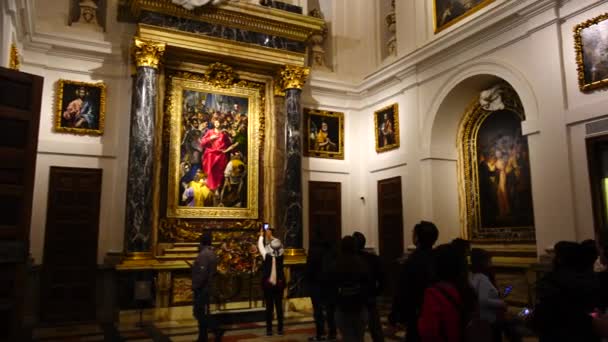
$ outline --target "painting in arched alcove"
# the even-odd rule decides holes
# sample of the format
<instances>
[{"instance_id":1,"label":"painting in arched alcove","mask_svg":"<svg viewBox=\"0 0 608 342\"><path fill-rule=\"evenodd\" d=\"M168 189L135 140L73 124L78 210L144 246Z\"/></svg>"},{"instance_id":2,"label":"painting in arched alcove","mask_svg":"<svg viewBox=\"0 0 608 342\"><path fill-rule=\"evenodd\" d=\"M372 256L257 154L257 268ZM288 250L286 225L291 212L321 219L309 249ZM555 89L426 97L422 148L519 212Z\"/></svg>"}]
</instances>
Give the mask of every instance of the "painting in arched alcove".
<instances>
[{"instance_id":1,"label":"painting in arched alcove","mask_svg":"<svg viewBox=\"0 0 608 342\"><path fill-rule=\"evenodd\" d=\"M523 107L515 91L505 82L482 92L465 114L461 123L458 137L459 151L459 166L461 182L461 205L467 237L475 241L500 242L534 242L534 219L532 199L529 153L527 138L522 135L521 123L525 118Z\"/></svg>"}]
</instances>

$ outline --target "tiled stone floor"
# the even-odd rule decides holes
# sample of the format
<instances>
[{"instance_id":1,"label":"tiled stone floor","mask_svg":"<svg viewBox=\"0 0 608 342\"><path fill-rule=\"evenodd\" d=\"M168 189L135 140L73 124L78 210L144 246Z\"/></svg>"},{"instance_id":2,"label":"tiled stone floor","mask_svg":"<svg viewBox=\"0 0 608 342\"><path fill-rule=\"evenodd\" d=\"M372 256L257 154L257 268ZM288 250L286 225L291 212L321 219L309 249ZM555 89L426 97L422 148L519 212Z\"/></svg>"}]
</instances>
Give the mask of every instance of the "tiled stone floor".
<instances>
[{"instance_id":1,"label":"tiled stone floor","mask_svg":"<svg viewBox=\"0 0 608 342\"><path fill-rule=\"evenodd\" d=\"M102 326L94 324L72 325L68 326L41 328L35 329L33 333L34 341L48 342L55 341L110 341L114 342L129 341L145 342L149 341L160 342L169 342L196 341L197 335L197 328L196 321L192 319L158 322L145 322L142 327L137 326L135 318L119 324ZM265 326L263 322L240 324L225 326L226 332L222 341L229 342L243 341L248 342L268 341L273 342L294 342L305 341L314 334L314 327L311 313L306 311L296 313L292 312L285 322L285 336L265 337ZM394 341L401 341L404 335L404 331L394 331L385 325L385 338L387 342ZM537 339L526 339L525 342L535 342ZM365 341L372 341L368 333Z\"/></svg>"}]
</instances>

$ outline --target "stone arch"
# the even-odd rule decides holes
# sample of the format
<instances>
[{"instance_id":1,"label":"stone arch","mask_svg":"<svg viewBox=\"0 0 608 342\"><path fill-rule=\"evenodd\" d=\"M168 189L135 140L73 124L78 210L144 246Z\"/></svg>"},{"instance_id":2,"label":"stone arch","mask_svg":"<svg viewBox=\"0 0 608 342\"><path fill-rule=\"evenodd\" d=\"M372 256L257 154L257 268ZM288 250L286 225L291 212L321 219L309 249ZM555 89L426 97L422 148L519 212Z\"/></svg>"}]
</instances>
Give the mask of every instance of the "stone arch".
<instances>
[{"instance_id":1,"label":"stone arch","mask_svg":"<svg viewBox=\"0 0 608 342\"><path fill-rule=\"evenodd\" d=\"M421 138L421 165L424 171L423 187L425 191L425 215L432 218L442 229L441 235L444 242L456 237L463 236L463 219L459 202L459 177L457 165L458 155L457 138L460 123L467 109L481 92L500 82L506 82L514 89L521 101L524 109L526 119L521 126L534 125L538 116L538 106L532 87L525 77L514 68L501 61L487 59L465 64L446 77L439 88L432 92L434 95L427 107L422 109L424 115ZM531 132L522 127L524 134Z\"/></svg>"},{"instance_id":2,"label":"stone arch","mask_svg":"<svg viewBox=\"0 0 608 342\"><path fill-rule=\"evenodd\" d=\"M443 86L438 90L425 114L421 146L423 147L423 158L444 158L451 159L456 157L456 137L459 121L472 100L483 90L500 81L505 81L516 91L523 105L526 116L526 120L522 123L532 128L538 117L538 108L537 101L531 86L524 75L511 66L501 61L493 60L486 60L479 62L472 62L464 65L449 76ZM523 132L530 132L529 128Z\"/></svg>"}]
</instances>

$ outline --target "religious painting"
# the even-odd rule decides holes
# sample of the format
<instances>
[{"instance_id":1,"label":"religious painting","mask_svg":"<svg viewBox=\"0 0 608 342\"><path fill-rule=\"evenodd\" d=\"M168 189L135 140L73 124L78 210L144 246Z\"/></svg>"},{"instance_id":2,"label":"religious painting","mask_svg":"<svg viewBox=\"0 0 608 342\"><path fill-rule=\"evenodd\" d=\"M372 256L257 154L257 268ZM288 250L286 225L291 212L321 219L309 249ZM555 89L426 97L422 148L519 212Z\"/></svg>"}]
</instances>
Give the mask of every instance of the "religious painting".
<instances>
[{"instance_id":1,"label":"religious painting","mask_svg":"<svg viewBox=\"0 0 608 342\"><path fill-rule=\"evenodd\" d=\"M334 112L304 108L304 113L305 133L308 138L308 142L304 148L304 155L311 157L337 159L344 160L344 145L343 141L344 133L344 114L339 112Z\"/></svg>"},{"instance_id":2,"label":"religious painting","mask_svg":"<svg viewBox=\"0 0 608 342\"><path fill-rule=\"evenodd\" d=\"M263 109L261 89L246 82L240 82L230 85L218 86L208 81L203 77L198 78L189 74L183 73L170 77L170 127L171 131L169 161L168 217L256 218L258 214L258 177L260 140L263 135L261 122Z\"/></svg>"},{"instance_id":3,"label":"religious painting","mask_svg":"<svg viewBox=\"0 0 608 342\"><path fill-rule=\"evenodd\" d=\"M398 104L396 103L374 112L375 143L376 151L379 153L399 148L400 144L399 135L399 121Z\"/></svg>"},{"instance_id":4,"label":"religious painting","mask_svg":"<svg viewBox=\"0 0 608 342\"><path fill-rule=\"evenodd\" d=\"M454 24L481 9L494 1L495 0L434 0L434 13L435 33L439 32L444 29Z\"/></svg>"},{"instance_id":5,"label":"religious painting","mask_svg":"<svg viewBox=\"0 0 608 342\"><path fill-rule=\"evenodd\" d=\"M574 28L576 56L579 82L579 88L583 91L588 91L599 88L608 86L608 13L597 17L578 25Z\"/></svg>"},{"instance_id":6,"label":"religious painting","mask_svg":"<svg viewBox=\"0 0 608 342\"><path fill-rule=\"evenodd\" d=\"M459 133L459 170L463 179L461 193L461 207L464 213L464 220L467 227L466 236L474 241L511 242L534 242L534 218L532 198L529 152L527 138L522 135L521 123L524 118L523 108L516 93L506 83L484 92L464 117Z\"/></svg>"},{"instance_id":7,"label":"religious painting","mask_svg":"<svg viewBox=\"0 0 608 342\"><path fill-rule=\"evenodd\" d=\"M90 83L75 81L63 80L59 80L57 86L56 108L55 121L55 131L69 133L95 135L102 135L104 130L105 111L106 99L106 87L104 83Z\"/></svg>"}]
</instances>

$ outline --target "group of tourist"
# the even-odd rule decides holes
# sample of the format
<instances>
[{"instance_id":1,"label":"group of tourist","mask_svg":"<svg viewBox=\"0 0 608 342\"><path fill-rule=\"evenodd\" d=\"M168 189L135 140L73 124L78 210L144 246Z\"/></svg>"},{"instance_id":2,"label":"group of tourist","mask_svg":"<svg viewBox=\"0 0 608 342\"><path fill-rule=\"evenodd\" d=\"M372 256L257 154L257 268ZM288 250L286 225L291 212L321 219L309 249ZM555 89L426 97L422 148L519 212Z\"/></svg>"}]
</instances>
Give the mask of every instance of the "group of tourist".
<instances>
[{"instance_id":1,"label":"group of tourist","mask_svg":"<svg viewBox=\"0 0 608 342\"><path fill-rule=\"evenodd\" d=\"M606 250L590 240L582 243L560 242L555 245L555 256L552 270L540 278L536 286L536 300L533 307L523 309L519 315L509 315L505 298L511 288L500 290L496 283L490 253L482 249L472 248L468 241L460 239L434 247L440 233L432 222L422 221L413 228L413 240L416 248L402 265L397 282L391 310L388 319L390 325L405 327L407 342L459 342L476 341L499 342L504 338L513 342L522 341L524 332L532 330L539 336L539 342L581 341L595 342L608 337L608 317L604 314L608 306L608 292L604 291L608 280ZM386 283L379 257L365 250L365 236L358 232L342 238L338 245L330 239L323 238L320 231L313 229L306 267L306 282L312 303L316 334L308 341L335 341L339 333L344 342L362 342L367 327L374 342L385 341L377 303ZM273 336L273 317L277 320L276 334L284 335L283 308L282 300L286 283L283 267L283 247L281 241L272 235L272 228L260 230L258 249L263 258L262 275L262 286L266 308L266 334ZM208 289L216 263L210 248L210 235L204 234L202 242L202 249L193 266L194 312L199 321L200 341L206 341L207 329L213 322L208 312L209 296ZM216 341L220 341L223 331L215 326Z\"/></svg>"}]
</instances>

